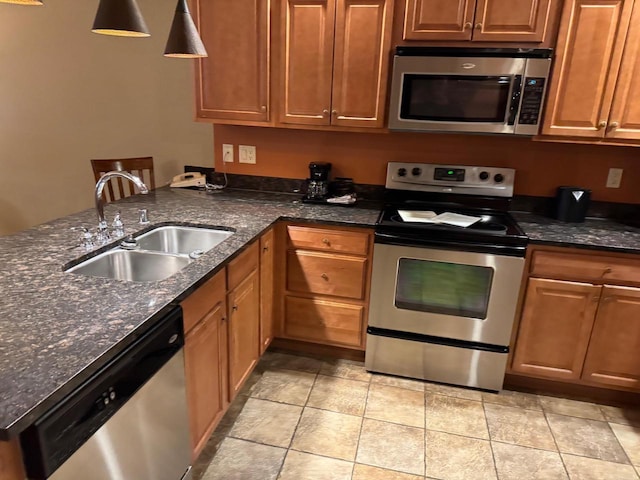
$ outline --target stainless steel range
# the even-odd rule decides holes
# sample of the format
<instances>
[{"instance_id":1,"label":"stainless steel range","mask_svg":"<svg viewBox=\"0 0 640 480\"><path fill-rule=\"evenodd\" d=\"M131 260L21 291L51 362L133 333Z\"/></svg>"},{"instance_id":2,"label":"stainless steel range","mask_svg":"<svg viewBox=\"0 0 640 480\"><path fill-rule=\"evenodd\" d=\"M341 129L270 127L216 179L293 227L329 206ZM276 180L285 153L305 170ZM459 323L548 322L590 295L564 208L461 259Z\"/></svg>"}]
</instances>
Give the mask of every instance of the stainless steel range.
<instances>
[{"instance_id":1,"label":"stainless steel range","mask_svg":"<svg viewBox=\"0 0 640 480\"><path fill-rule=\"evenodd\" d=\"M508 212L513 190L515 170L501 168L441 165L393 162L388 165L385 204L376 225L365 368L372 371L498 391L502 386L528 239Z\"/></svg>"}]
</instances>

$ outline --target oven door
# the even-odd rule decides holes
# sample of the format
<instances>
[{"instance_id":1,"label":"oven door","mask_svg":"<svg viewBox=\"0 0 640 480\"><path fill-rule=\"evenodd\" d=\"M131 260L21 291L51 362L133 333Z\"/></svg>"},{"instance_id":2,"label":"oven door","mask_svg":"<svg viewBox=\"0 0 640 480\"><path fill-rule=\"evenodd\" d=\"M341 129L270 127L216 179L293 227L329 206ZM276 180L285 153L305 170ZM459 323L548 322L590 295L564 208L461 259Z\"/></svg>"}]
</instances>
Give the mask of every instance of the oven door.
<instances>
[{"instance_id":1,"label":"oven door","mask_svg":"<svg viewBox=\"0 0 640 480\"><path fill-rule=\"evenodd\" d=\"M389 129L396 130L444 131L451 132L505 133L516 133L516 119L519 107L523 75L525 71L526 58L437 57L395 56L391 95Z\"/></svg>"},{"instance_id":2,"label":"oven door","mask_svg":"<svg viewBox=\"0 0 640 480\"><path fill-rule=\"evenodd\" d=\"M509 345L524 265L524 258L479 253L381 244L374 244L371 296L369 314L369 326L384 329L503 346Z\"/></svg>"}]
</instances>

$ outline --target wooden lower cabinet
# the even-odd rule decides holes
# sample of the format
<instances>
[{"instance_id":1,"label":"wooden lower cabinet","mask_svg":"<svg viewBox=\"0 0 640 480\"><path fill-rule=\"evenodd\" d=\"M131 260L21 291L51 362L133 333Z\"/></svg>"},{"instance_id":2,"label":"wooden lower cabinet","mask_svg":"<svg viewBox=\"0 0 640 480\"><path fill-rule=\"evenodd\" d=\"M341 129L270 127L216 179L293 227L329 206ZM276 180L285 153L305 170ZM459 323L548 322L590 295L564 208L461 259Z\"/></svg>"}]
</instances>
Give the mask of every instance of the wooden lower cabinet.
<instances>
[{"instance_id":1,"label":"wooden lower cabinet","mask_svg":"<svg viewBox=\"0 0 640 480\"><path fill-rule=\"evenodd\" d=\"M229 401L233 400L257 363L260 355L260 341L259 308L260 296L258 271L256 268L252 273L228 294L229 324Z\"/></svg>"},{"instance_id":2,"label":"wooden lower cabinet","mask_svg":"<svg viewBox=\"0 0 640 480\"><path fill-rule=\"evenodd\" d=\"M223 271L208 281L182 303L186 333L185 338L185 367L191 438L192 458L196 458L202 449L224 413L227 403L226 382L227 370L226 295L225 272Z\"/></svg>"},{"instance_id":3,"label":"wooden lower cabinet","mask_svg":"<svg viewBox=\"0 0 640 480\"><path fill-rule=\"evenodd\" d=\"M274 278L275 256L275 233L273 228L261 236L260 243L260 354L264 353L274 337Z\"/></svg>"},{"instance_id":4,"label":"wooden lower cabinet","mask_svg":"<svg viewBox=\"0 0 640 480\"><path fill-rule=\"evenodd\" d=\"M7 441L0 441L0 480L24 480L26 477L22 461L22 455L18 440L17 438Z\"/></svg>"},{"instance_id":5,"label":"wooden lower cabinet","mask_svg":"<svg viewBox=\"0 0 640 480\"><path fill-rule=\"evenodd\" d=\"M584 365L583 380L599 384L640 389L640 288L604 286L601 299Z\"/></svg>"}]
</instances>

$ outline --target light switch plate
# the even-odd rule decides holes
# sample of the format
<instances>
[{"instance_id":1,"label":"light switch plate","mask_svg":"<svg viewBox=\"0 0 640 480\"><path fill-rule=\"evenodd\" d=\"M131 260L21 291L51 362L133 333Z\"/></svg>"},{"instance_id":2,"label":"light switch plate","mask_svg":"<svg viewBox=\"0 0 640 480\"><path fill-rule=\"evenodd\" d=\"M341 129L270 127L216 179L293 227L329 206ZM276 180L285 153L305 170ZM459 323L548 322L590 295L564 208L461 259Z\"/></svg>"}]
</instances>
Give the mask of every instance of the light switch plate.
<instances>
[{"instance_id":1,"label":"light switch plate","mask_svg":"<svg viewBox=\"0 0 640 480\"><path fill-rule=\"evenodd\" d=\"M249 164L256 164L256 146L239 145L239 162Z\"/></svg>"},{"instance_id":2,"label":"light switch plate","mask_svg":"<svg viewBox=\"0 0 640 480\"><path fill-rule=\"evenodd\" d=\"M617 168L610 168L609 171L606 186L608 188L620 188L623 173L623 169Z\"/></svg>"},{"instance_id":3,"label":"light switch plate","mask_svg":"<svg viewBox=\"0 0 640 480\"><path fill-rule=\"evenodd\" d=\"M234 159L234 145L232 144L223 144L222 148L223 160L224 163L233 163Z\"/></svg>"}]
</instances>

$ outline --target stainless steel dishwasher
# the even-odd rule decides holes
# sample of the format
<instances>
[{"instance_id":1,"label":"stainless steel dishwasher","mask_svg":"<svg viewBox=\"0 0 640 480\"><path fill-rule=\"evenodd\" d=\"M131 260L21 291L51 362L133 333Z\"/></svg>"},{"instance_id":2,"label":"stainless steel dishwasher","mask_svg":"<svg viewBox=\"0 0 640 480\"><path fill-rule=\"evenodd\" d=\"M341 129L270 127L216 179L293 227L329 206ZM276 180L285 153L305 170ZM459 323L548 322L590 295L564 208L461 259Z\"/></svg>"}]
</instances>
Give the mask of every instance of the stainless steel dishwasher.
<instances>
[{"instance_id":1,"label":"stainless steel dishwasher","mask_svg":"<svg viewBox=\"0 0 640 480\"><path fill-rule=\"evenodd\" d=\"M28 479L76 480L80 479L103 480L184 480L191 478L189 428L186 400L183 347L184 341L181 307L170 307L153 327L40 418L20 436Z\"/></svg>"}]
</instances>

